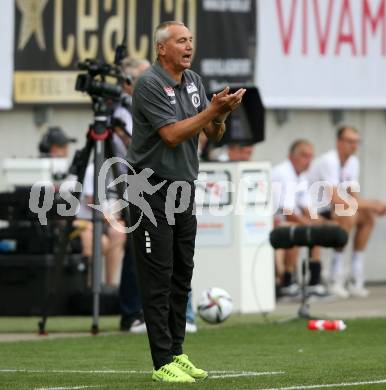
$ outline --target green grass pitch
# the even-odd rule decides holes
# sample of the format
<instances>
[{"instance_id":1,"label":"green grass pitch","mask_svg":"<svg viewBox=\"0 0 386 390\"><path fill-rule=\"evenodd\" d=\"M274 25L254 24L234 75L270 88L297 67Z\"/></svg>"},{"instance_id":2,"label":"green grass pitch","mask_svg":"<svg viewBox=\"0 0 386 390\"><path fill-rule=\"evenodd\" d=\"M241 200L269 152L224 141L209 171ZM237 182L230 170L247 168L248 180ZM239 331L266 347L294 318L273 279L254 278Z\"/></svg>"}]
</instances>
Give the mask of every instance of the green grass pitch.
<instances>
[{"instance_id":1,"label":"green grass pitch","mask_svg":"<svg viewBox=\"0 0 386 390\"><path fill-rule=\"evenodd\" d=\"M347 329L341 332L309 331L306 327L306 321L298 320L286 323L277 323L272 319L264 320L259 316L234 316L219 326L204 325L201 321L198 334L188 334L185 343L185 351L196 365L210 371L210 379L190 385L171 385L151 382L150 373L152 367L146 336L117 333L118 317L103 317L100 323L102 333L93 337L77 337L0 343L0 389L126 389L169 389L189 387L207 389L308 389L338 388L351 389L386 388L386 318L346 320ZM49 318L48 327L49 332L87 332L91 322L90 318L62 318ZM0 333L35 331L37 318L0 318Z\"/></svg>"}]
</instances>

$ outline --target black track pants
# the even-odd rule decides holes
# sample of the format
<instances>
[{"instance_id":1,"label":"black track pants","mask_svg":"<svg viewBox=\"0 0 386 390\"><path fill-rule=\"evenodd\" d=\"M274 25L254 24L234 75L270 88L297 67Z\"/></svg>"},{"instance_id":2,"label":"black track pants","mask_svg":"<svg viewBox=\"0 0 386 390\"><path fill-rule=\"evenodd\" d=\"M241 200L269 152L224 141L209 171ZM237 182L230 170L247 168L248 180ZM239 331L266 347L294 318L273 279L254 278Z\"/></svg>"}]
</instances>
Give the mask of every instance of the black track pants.
<instances>
[{"instance_id":1,"label":"black track pants","mask_svg":"<svg viewBox=\"0 0 386 390\"><path fill-rule=\"evenodd\" d=\"M145 193L142 195L150 205L157 222L157 227L144 214L138 227L133 233L133 238L144 314L153 362L155 369L171 362L174 355L182 354L182 346L185 335L187 301L190 290L193 267L193 260L197 225L195 216L192 212L194 200L194 185L185 183L190 187L191 193L188 210L174 215L176 225L169 225L165 213L165 203L169 181L152 196ZM131 223L132 227L141 217L140 209L130 204ZM148 179L154 186L158 181Z\"/></svg>"}]
</instances>

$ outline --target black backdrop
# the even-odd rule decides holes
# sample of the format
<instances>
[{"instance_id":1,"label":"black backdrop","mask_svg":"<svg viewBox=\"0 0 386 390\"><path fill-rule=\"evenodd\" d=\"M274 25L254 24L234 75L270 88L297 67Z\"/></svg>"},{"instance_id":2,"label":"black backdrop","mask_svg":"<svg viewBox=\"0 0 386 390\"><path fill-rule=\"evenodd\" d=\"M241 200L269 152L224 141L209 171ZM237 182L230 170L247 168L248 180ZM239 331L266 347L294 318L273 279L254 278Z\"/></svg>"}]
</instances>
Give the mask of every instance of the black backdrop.
<instances>
[{"instance_id":1,"label":"black backdrop","mask_svg":"<svg viewBox=\"0 0 386 390\"><path fill-rule=\"evenodd\" d=\"M75 95L69 93L76 76L78 61L90 57L112 62L112 49L121 42L121 35L125 36L130 55L153 60L152 32L159 21L182 19L195 35L196 51L193 67L202 77L208 91L216 91L225 85L252 86L254 81L256 41L256 2L252 0L241 0L237 1L215 0L156 1L146 0L48 0L43 8L33 11L33 7L22 9L15 3L15 88L19 91L15 95L15 103L72 103ZM42 4L42 0L31 0L35 6ZM67 91L63 87L67 84Z\"/></svg>"}]
</instances>

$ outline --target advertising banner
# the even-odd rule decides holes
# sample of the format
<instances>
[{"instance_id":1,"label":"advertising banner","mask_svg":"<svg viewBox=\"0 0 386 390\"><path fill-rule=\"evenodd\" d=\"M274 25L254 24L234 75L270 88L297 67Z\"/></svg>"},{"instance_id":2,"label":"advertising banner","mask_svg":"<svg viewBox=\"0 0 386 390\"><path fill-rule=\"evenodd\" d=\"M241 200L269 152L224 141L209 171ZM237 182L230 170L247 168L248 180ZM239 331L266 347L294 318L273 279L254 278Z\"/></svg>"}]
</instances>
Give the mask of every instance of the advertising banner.
<instances>
[{"instance_id":1,"label":"advertising banner","mask_svg":"<svg viewBox=\"0 0 386 390\"><path fill-rule=\"evenodd\" d=\"M172 20L183 21L193 33L196 49L193 67L203 78L208 91L214 91L226 85L241 86L253 85L254 81L256 36L256 2L251 0L123 0L20 0L15 3L15 52L14 97L16 103L74 103L88 100L82 94L74 90L76 76L79 72L77 64L87 58L98 59L112 64L116 46L124 40L130 57L154 59L152 36L155 28L161 21Z\"/></svg>"},{"instance_id":2,"label":"advertising banner","mask_svg":"<svg viewBox=\"0 0 386 390\"><path fill-rule=\"evenodd\" d=\"M0 109L8 109L12 108L12 95L13 49L14 12L14 0L2 0L0 6L0 23L2 35L0 42Z\"/></svg>"},{"instance_id":3,"label":"advertising banner","mask_svg":"<svg viewBox=\"0 0 386 390\"><path fill-rule=\"evenodd\" d=\"M386 108L386 0L260 0L258 12L258 66L257 83L262 94L263 100L267 108L379 108Z\"/></svg>"}]
</instances>

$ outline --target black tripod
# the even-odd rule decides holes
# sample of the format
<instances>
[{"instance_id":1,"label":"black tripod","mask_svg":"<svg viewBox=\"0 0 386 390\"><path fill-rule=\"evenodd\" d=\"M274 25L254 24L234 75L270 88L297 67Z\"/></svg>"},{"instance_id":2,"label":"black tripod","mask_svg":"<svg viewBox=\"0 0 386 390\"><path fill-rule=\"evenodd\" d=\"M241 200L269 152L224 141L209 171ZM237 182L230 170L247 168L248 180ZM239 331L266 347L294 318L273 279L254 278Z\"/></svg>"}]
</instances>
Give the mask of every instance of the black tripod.
<instances>
[{"instance_id":1,"label":"black tripod","mask_svg":"<svg viewBox=\"0 0 386 390\"><path fill-rule=\"evenodd\" d=\"M91 331L94 335L99 332L99 301L101 290L102 258L102 250L101 239L103 232L104 217L101 208L101 203L100 194L98 188L99 183L98 176L105 159L116 156L112 138L113 134L112 130L109 126L111 122L111 107L106 103L106 99L102 97L93 97L93 103L94 121L90 126L87 135L87 142L83 149L76 152L70 169L70 173L76 174L79 183L83 184L87 166L92 152L94 152L94 175L93 179L94 191L93 226L92 264L93 317ZM59 241L56 246L55 255L55 267L54 276L51 281L43 308L41 321L39 323L39 334L46 334L46 325L49 307L53 297L56 293L56 287L59 281L63 266L64 259L69 245L69 238L75 216L66 219L63 230L59 236ZM125 189L125 182L116 183L118 194L122 200ZM128 226L129 218L128 207L121 211L125 222ZM118 177L119 173L117 164L113 164L112 167L114 179ZM75 192L74 195L79 201L80 192Z\"/></svg>"},{"instance_id":2,"label":"black tripod","mask_svg":"<svg viewBox=\"0 0 386 390\"><path fill-rule=\"evenodd\" d=\"M310 296L307 291L307 271L310 260L312 258L311 253L314 246L307 246L307 256L303 257L301 263L301 276L300 285L301 297L300 306L297 311L296 316L281 320L277 321L279 323L286 323L294 320L303 319L317 319L310 314L310 307L309 300ZM283 249L285 248L280 248L280 245L275 247L275 249ZM285 249L288 249L286 246Z\"/></svg>"},{"instance_id":3,"label":"black tripod","mask_svg":"<svg viewBox=\"0 0 386 390\"><path fill-rule=\"evenodd\" d=\"M299 318L312 319L314 318L310 314L310 306L308 302L309 296L307 293L307 270L309 263L309 261L312 257L311 253L312 251L312 247L308 247L308 256L302 259L301 268L301 304L298 310L297 315Z\"/></svg>"}]
</instances>

